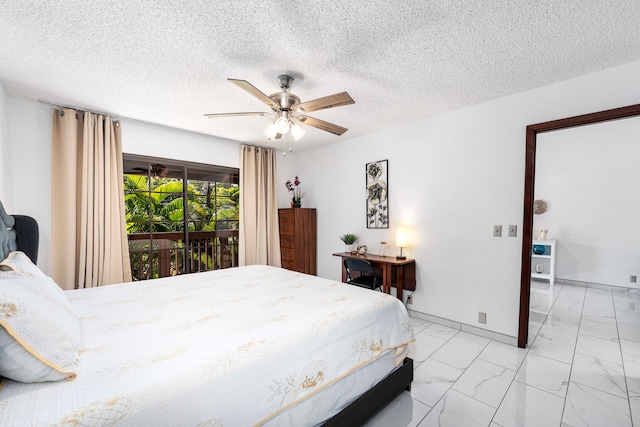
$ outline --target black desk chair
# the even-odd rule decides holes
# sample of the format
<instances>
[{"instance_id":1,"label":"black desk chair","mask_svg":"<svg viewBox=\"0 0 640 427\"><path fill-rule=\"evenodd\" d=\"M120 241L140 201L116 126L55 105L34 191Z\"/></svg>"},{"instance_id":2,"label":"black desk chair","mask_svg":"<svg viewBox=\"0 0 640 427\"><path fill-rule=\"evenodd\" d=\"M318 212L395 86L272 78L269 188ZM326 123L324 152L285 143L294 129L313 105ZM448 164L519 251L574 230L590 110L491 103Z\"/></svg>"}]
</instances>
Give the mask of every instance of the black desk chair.
<instances>
[{"instance_id":1,"label":"black desk chair","mask_svg":"<svg viewBox=\"0 0 640 427\"><path fill-rule=\"evenodd\" d=\"M373 290L379 289L382 285L382 281L378 273L369 261L357 258L344 258L344 264L347 283L361 287ZM352 273L360 273L357 275Z\"/></svg>"}]
</instances>

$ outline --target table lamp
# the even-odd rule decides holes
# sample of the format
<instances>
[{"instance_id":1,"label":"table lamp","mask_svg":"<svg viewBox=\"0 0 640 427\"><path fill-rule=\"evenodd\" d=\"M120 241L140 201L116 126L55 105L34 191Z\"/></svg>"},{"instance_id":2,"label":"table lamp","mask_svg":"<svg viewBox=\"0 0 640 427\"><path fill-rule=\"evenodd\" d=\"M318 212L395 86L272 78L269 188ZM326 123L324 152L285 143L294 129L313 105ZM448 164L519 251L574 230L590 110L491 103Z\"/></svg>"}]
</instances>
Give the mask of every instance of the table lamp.
<instances>
[{"instance_id":1,"label":"table lamp","mask_svg":"<svg viewBox=\"0 0 640 427\"><path fill-rule=\"evenodd\" d=\"M406 259L406 255L405 257L402 252L403 247L407 247L408 245L408 234L406 228L404 227L399 226L396 230L396 246L401 248L400 249L400 255L395 258L401 260Z\"/></svg>"}]
</instances>

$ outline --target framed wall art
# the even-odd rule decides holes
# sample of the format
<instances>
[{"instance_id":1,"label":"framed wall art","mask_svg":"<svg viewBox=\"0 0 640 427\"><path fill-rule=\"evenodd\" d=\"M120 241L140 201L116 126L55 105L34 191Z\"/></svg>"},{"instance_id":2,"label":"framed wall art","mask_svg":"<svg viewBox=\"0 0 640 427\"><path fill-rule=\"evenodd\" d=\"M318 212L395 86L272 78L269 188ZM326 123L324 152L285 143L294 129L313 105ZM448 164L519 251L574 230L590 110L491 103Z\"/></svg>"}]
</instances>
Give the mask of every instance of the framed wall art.
<instances>
[{"instance_id":1,"label":"framed wall art","mask_svg":"<svg viewBox=\"0 0 640 427\"><path fill-rule=\"evenodd\" d=\"M366 214L367 228L374 229L389 229L388 190L388 160L371 162L366 164Z\"/></svg>"}]
</instances>

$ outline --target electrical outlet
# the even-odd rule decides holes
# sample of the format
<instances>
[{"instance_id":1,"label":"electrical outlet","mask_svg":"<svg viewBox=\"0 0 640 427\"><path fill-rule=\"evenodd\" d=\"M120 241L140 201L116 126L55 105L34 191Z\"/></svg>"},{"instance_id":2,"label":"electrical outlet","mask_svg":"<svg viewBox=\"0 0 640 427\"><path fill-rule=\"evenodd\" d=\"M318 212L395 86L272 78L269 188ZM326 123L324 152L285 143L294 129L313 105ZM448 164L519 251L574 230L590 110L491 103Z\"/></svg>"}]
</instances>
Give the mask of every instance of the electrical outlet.
<instances>
[{"instance_id":1,"label":"electrical outlet","mask_svg":"<svg viewBox=\"0 0 640 427\"><path fill-rule=\"evenodd\" d=\"M635 275L630 275L630 283L637 283L637 276Z\"/></svg>"},{"instance_id":2,"label":"electrical outlet","mask_svg":"<svg viewBox=\"0 0 640 427\"><path fill-rule=\"evenodd\" d=\"M486 324L486 320L487 314L484 312L479 312L478 315L478 322L482 324Z\"/></svg>"},{"instance_id":3,"label":"electrical outlet","mask_svg":"<svg viewBox=\"0 0 640 427\"><path fill-rule=\"evenodd\" d=\"M493 237L501 237L502 235L502 226L500 225L494 225L493 228Z\"/></svg>"},{"instance_id":4,"label":"electrical outlet","mask_svg":"<svg viewBox=\"0 0 640 427\"><path fill-rule=\"evenodd\" d=\"M413 300L412 295L409 295L407 299L407 303L408 305L413 303Z\"/></svg>"},{"instance_id":5,"label":"electrical outlet","mask_svg":"<svg viewBox=\"0 0 640 427\"><path fill-rule=\"evenodd\" d=\"M511 237L517 237L517 225L509 225L508 232L508 236Z\"/></svg>"}]
</instances>

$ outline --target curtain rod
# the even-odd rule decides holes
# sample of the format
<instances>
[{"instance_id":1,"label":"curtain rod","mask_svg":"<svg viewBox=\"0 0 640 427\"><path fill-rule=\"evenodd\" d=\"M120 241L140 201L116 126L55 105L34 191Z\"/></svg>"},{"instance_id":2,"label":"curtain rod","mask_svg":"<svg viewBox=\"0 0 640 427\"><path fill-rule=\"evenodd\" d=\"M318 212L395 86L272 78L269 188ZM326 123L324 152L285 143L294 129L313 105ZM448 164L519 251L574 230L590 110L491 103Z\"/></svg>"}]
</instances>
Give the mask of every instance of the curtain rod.
<instances>
[{"instance_id":1,"label":"curtain rod","mask_svg":"<svg viewBox=\"0 0 640 427\"><path fill-rule=\"evenodd\" d=\"M278 151L279 150L275 147L270 146L266 145L261 145L257 143L242 142L241 145L258 148L270 149Z\"/></svg>"},{"instance_id":2,"label":"curtain rod","mask_svg":"<svg viewBox=\"0 0 640 427\"><path fill-rule=\"evenodd\" d=\"M216 136L200 132L168 126L143 120L124 117L87 109L66 104L62 104L50 101L40 99L36 99L39 103L48 105L53 108L57 107L62 108L68 108L78 110L95 114L109 116L113 119L118 120L124 120L131 121L143 124L166 128L173 130L216 138L222 139L241 144L244 142ZM277 149L273 147L258 145L254 145L260 147ZM254 143L243 143L247 145L251 145Z\"/></svg>"},{"instance_id":3,"label":"curtain rod","mask_svg":"<svg viewBox=\"0 0 640 427\"><path fill-rule=\"evenodd\" d=\"M63 104L51 102L46 100L38 99L39 103L48 105L53 108L67 108L81 111L105 116L109 116L115 119L120 119L120 118L111 114L96 111L84 108Z\"/></svg>"},{"instance_id":4,"label":"curtain rod","mask_svg":"<svg viewBox=\"0 0 640 427\"><path fill-rule=\"evenodd\" d=\"M110 116L113 120L125 120L153 126L167 128L172 130L201 135L208 136L208 137L221 138L215 136L199 132L164 125L147 121L125 117L120 116L88 109L74 106L66 104L62 104L46 100L38 99L39 103L48 105L53 108L57 107L62 108L68 108L100 115Z\"/></svg>"}]
</instances>

